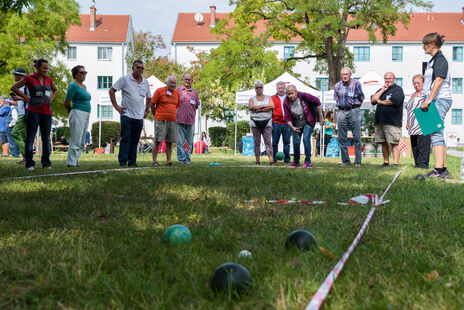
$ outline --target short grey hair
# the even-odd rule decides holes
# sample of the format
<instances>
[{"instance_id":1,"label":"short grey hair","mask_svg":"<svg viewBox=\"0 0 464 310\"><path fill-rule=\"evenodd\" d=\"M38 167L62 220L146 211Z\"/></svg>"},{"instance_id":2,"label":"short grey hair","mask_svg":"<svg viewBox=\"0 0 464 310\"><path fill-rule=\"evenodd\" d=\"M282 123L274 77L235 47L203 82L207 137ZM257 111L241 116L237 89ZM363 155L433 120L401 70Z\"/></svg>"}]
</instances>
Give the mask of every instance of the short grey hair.
<instances>
[{"instance_id":1,"label":"short grey hair","mask_svg":"<svg viewBox=\"0 0 464 310\"><path fill-rule=\"evenodd\" d=\"M296 92L297 90L297 89L295 85L291 84L292 85L287 86L286 90L287 88L287 91L291 88L295 90Z\"/></svg>"},{"instance_id":2,"label":"short grey hair","mask_svg":"<svg viewBox=\"0 0 464 310\"><path fill-rule=\"evenodd\" d=\"M168 77L167 76L166 83L169 83L169 80L174 79L176 82L177 84L177 80L176 76L172 75Z\"/></svg>"},{"instance_id":3,"label":"short grey hair","mask_svg":"<svg viewBox=\"0 0 464 310\"><path fill-rule=\"evenodd\" d=\"M280 85L283 85L286 89L286 85L285 82L281 81L279 81L278 83L277 81L276 87Z\"/></svg>"},{"instance_id":4,"label":"short grey hair","mask_svg":"<svg viewBox=\"0 0 464 310\"><path fill-rule=\"evenodd\" d=\"M259 80L256 80L254 83L254 85L255 87L259 85L263 85L264 87L264 85L263 81Z\"/></svg>"},{"instance_id":5,"label":"short grey hair","mask_svg":"<svg viewBox=\"0 0 464 310\"><path fill-rule=\"evenodd\" d=\"M351 75L352 73L352 71L349 67L345 67L341 69L340 73L341 73L345 70L348 70Z\"/></svg>"}]
</instances>

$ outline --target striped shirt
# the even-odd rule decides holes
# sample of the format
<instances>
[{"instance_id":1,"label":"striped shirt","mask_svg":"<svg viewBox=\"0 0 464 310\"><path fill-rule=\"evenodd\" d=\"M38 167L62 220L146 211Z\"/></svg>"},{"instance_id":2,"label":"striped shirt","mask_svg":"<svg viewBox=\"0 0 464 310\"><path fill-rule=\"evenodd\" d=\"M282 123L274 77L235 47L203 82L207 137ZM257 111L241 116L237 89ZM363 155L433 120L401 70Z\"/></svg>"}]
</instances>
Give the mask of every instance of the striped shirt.
<instances>
[{"instance_id":1,"label":"striped shirt","mask_svg":"<svg viewBox=\"0 0 464 310\"><path fill-rule=\"evenodd\" d=\"M405 108L407 112L407 117L408 133L410 136L413 135L421 135L423 134L415 116L413 110L420 107L421 103L424 101L424 97L420 95L413 97L413 95L411 95L410 100L405 104Z\"/></svg>"},{"instance_id":2,"label":"striped shirt","mask_svg":"<svg viewBox=\"0 0 464 310\"><path fill-rule=\"evenodd\" d=\"M334 98L337 107L348 108L354 105L359 106L361 105L365 97L362 90L360 82L354 79L350 79L348 85L345 85L342 80L335 84L334 89Z\"/></svg>"},{"instance_id":3,"label":"striped shirt","mask_svg":"<svg viewBox=\"0 0 464 310\"><path fill-rule=\"evenodd\" d=\"M200 104L197 91L191 88L187 89L183 86L177 88L180 95L180 104L177 110L176 119L177 123L188 125L193 125L195 122L196 110Z\"/></svg>"}]
</instances>

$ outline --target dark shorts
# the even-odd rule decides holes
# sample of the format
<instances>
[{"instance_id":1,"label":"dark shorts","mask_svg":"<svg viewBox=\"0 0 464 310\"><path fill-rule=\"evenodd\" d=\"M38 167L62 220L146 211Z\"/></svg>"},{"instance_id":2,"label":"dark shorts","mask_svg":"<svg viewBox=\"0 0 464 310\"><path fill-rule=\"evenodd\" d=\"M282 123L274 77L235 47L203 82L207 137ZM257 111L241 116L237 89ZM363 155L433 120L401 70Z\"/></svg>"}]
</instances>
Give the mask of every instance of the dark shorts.
<instances>
[{"instance_id":1,"label":"dark shorts","mask_svg":"<svg viewBox=\"0 0 464 310\"><path fill-rule=\"evenodd\" d=\"M8 143L8 141L7 134L2 132L1 134L0 132L0 144Z\"/></svg>"}]
</instances>

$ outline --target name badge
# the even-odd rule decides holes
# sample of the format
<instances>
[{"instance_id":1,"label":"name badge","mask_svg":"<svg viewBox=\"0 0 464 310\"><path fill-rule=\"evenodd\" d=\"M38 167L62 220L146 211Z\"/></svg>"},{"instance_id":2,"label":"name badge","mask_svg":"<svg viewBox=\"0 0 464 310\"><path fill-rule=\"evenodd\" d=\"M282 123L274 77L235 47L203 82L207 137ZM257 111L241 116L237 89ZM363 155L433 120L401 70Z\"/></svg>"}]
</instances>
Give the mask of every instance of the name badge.
<instances>
[{"instance_id":1,"label":"name badge","mask_svg":"<svg viewBox=\"0 0 464 310\"><path fill-rule=\"evenodd\" d=\"M139 95L143 97L144 97L146 93L145 92L144 90L139 90Z\"/></svg>"},{"instance_id":2,"label":"name badge","mask_svg":"<svg viewBox=\"0 0 464 310\"><path fill-rule=\"evenodd\" d=\"M45 91L45 95L46 97L50 97L50 91L46 90L48 91Z\"/></svg>"},{"instance_id":3,"label":"name badge","mask_svg":"<svg viewBox=\"0 0 464 310\"><path fill-rule=\"evenodd\" d=\"M171 91L167 91L167 95L171 96L172 94L172 92Z\"/></svg>"},{"instance_id":4,"label":"name badge","mask_svg":"<svg viewBox=\"0 0 464 310\"><path fill-rule=\"evenodd\" d=\"M194 99L190 99L190 104L195 105L196 103Z\"/></svg>"},{"instance_id":5,"label":"name badge","mask_svg":"<svg viewBox=\"0 0 464 310\"><path fill-rule=\"evenodd\" d=\"M353 92L349 92L348 95L349 97L353 97L354 93Z\"/></svg>"},{"instance_id":6,"label":"name badge","mask_svg":"<svg viewBox=\"0 0 464 310\"><path fill-rule=\"evenodd\" d=\"M41 91L36 91L36 96L39 97L43 97L43 92Z\"/></svg>"}]
</instances>

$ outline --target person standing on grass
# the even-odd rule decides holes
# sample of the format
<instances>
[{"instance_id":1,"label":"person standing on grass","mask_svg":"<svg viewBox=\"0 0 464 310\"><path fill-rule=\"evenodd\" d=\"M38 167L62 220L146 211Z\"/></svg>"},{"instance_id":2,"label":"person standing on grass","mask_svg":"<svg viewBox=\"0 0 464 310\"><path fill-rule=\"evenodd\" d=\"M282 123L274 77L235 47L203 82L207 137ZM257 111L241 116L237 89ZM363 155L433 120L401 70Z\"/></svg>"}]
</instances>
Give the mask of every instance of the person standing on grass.
<instances>
[{"instance_id":1,"label":"person standing on grass","mask_svg":"<svg viewBox=\"0 0 464 310\"><path fill-rule=\"evenodd\" d=\"M403 104L405 96L402 88L395 83L395 75L391 72L387 72L384 76L385 83L371 98L371 103L377 106L375 114L375 143L382 143L383 164L379 167L389 167L389 162L390 146L391 144L393 159L393 167L398 167L400 153L398 146L402 133L401 129L402 123Z\"/></svg>"},{"instance_id":2,"label":"person standing on grass","mask_svg":"<svg viewBox=\"0 0 464 310\"><path fill-rule=\"evenodd\" d=\"M8 99L8 102L11 110L7 117L7 135L9 148L10 152L13 157L19 157L19 150L17 145L11 134L12 131L17 121L18 117L18 111L17 104L12 98L13 96L12 97ZM14 95L13 92L11 95Z\"/></svg>"},{"instance_id":3,"label":"person standing on grass","mask_svg":"<svg viewBox=\"0 0 464 310\"><path fill-rule=\"evenodd\" d=\"M282 137L283 143L284 163L290 163L290 142L291 132L290 128L286 122L285 122L283 105L286 95L286 87L285 82L279 81L276 86L277 93L271 97L271 98L274 103L275 108L272 115L272 137L273 159L275 163L277 160L276 155L278 151L278 147L281 135Z\"/></svg>"},{"instance_id":4,"label":"person standing on grass","mask_svg":"<svg viewBox=\"0 0 464 310\"><path fill-rule=\"evenodd\" d=\"M144 69L144 63L140 60L135 60L132 65L132 73L122 77L109 89L109 94L113 107L117 110L120 115L120 121L121 125L120 134L121 138L118 159L120 166L137 166L137 148L143 126L143 119L146 117L151 105L151 94L148 81L142 76ZM115 93L120 90L122 91L122 98L121 107L117 104Z\"/></svg>"},{"instance_id":5,"label":"person standing on grass","mask_svg":"<svg viewBox=\"0 0 464 310\"><path fill-rule=\"evenodd\" d=\"M321 125L323 124L323 117L321 108L321 104L318 98L308 93L298 92L296 86L290 84L287 88L287 96L284 101L285 120L292 131L293 148L294 154L294 159L290 166L295 167L299 167L301 138L303 137L304 150L305 154L305 162L303 166L305 168L311 168L311 135L316 123L317 117Z\"/></svg>"},{"instance_id":6,"label":"person standing on grass","mask_svg":"<svg viewBox=\"0 0 464 310\"><path fill-rule=\"evenodd\" d=\"M347 137L348 131L352 131L355 149L355 159L354 163L356 167L361 167L362 155L361 151L362 147L361 140L361 112L360 108L365 97L362 90L360 82L351 78L352 72L350 68L345 67L341 71L341 76L342 80L335 84L334 89L334 98L338 109L337 116L338 140L340 147L342 161L344 165L349 165L351 164L348 152L348 142Z\"/></svg>"},{"instance_id":7,"label":"person standing on grass","mask_svg":"<svg viewBox=\"0 0 464 310\"><path fill-rule=\"evenodd\" d=\"M17 163L22 164L26 163L25 154L26 126L25 118L25 114L27 106L23 99L19 96L16 95L12 98L17 102L18 114L18 118L11 132L11 135L15 142L23 158L22 160ZM13 75L15 82L22 80L26 75L26 71L22 68L18 68L14 71ZM29 94L26 86L19 88L21 92L22 92L28 96Z\"/></svg>"},{"instance_id":8,"label":"person standing on grass","mask_svg":"<svg viewBox=\"0 0 464 310\"><path fill-rule=\"evenodd\" d=\"M334 129L336 128L336 124L333 121L333 111L327 111L325 115L324 126L324 156L326 156L327 145L328 145L334 133Z\"/></svg>"},{"instance_id":9,"label":"person standing on grass","mask_svg":"<svg viewBox=\"0 0 464 310\"><path fill-rule=\"evenodd\" d=\"M271 138L272 134L272 112L275 108L274 103L269 96L264 96L263 91L264 83L259 80L254 83L256 96L249 99L250 120L249 124L253 133L255 158L256 160L256 165L260 165L261 148L261 136L263 136L267 155L269 159L270 165L275 165L275 162L273 158L273 154Z\"/></svg>"},{"instance_id":10,"label":"person standing on grass","mask_svg":"<svg viewBox=\"0 0 464 310\"><path fill-rule=\"evenodd\" d=\"M1 157L7 157L9 153L9 148L7 134L7 118L11 110L11 109L7 103L6 100L5 96L0 97L0 143L2 146L2 153Z\"/></svg>"},{"instance_id":11,"label":"person standing on grass","mask_svg":"<svg viewBox=\"0 0 464 310\"><path fill-rule=\"evenodd\" d=\"M196 111L200 104L197 91L191 88L193 78L191 74L187 73L183 75L182 86L178 87L177 90L180 95L180 105L177 109L176 119L178 128L177 145L177 157L180 164L184 164L191 165L191 156L193 148L193 140L195 125ZM187 151L184 143L188 144Z\"/></svg>"},{"instance_id":12,"label":"person standing on grass","mask_svg":"<svg viewBox=\"0 0 464 310\"><path fill-rule=\"evenodd\" d=\"M422 94L423 91L424 79L422 75L418 74L413 77L412 82L416 92L412 94L409 101L404 105L407 112L407 117L406 128L410 137L412 151L416 167L419 168L428 169L429 165L430 151L431 142L430 135L424 136L418 123L413 110L420 107L421 104L425 99Z\"/></svg>"},{"instance_id":13,"label":"person standing on grass","mask_svg":"<svg viewBox=\"0 0 464 310\"><path fill-rule=\"evenodd\" d=\"M177 78L174 76L169 76L166 80L166 86L157 89L152 99L152 111L154 118L154 141L152 151L153 166L159 166L157 159L160 144L164 141L166 142L166 157L168 166L172 166L171 154L172 156L172 144L177 142L178 134L178 128L176 120L177 113L177 109L180 105L180 95L177 89Z\"/></svg>"},{"instance_id":14,"label":"person standing on grass","mask_svg":"<svg viewBox=\"0 0 464 310\"><path fill-rule=\"evenodd\" d=\"M51 103L58 93L58 91L51 78L47 75L49 67L48 61L44 59L38 59L35 63L36 72L16 82L11 88L12 91L23 99L28 105L26 112L26 139L25 144L26 168L30 171L35 171L35 163L33 159L33 153L34 141L38 128L40 127L41 138L42 142L42 154L41 161L43 168L51 169L50 154L50 137L52 118ZM28 95L19 89L24 86L27 86Z\"/></svg>"},{"instance_id":15,"label":"person standing on grass","mask_svg":"<svg viewBox=\"0 0 464 310\"><path fill-rule=\"evenodd\" d=\"M434 101L441 118L443 121L452 104L451 85L451 77L448 62L440 49L444 42L444 36L435 32L427 34L422 38L424 53L433 56L427 64L425 72L424 92L427 99L421 105L421 109L427 110L429 105ZM449 178L449 173L446 166L446 146L443 129L431 134L430 135L435 157L435 168L425 176L437 178Z\"/></svg>"},{"instance_id":16,"label":"person standing on grass","mask_svg":"<svg viewBox=\"0 0 464 310\"><path fill-rule=\"evenodd\" d=\"M79 166L79 158L82 152L89 121L91 108L90 99L91 101L91 96L86 87L83 83L86 79L87 71L85 71L85 67L81 65L76 65L71 71L74 80L68 88L64 103L65 108L69 115L70 137L67 159L67 167L75 167Z\"/></svg>"}]
</instances>

